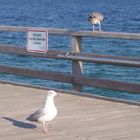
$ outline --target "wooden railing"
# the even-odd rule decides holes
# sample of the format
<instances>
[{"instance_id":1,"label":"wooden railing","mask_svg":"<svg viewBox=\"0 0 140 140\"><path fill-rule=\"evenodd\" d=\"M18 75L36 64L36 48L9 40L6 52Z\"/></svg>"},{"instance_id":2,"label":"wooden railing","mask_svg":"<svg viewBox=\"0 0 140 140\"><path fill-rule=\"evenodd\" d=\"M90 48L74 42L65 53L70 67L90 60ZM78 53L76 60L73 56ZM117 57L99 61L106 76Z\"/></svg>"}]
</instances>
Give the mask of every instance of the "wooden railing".
<instances>
[{"instance_id":1,"label":"wooden railing","mask_svg":"<svg viewBox=\"0 0 140 140\"><path fill-rule=\"evenodd\" d=\"M82 87L85 86L89 86L105 88L122 91L125 91L135 93L140 93L140 83L134 83L111 80L87 77L83 75L83 67L82 62L87 62L103 64L108 64L121 66L128 67L135 67L140 68L140 58L125 57L119 56L102 55L90 53L81 53L82 47L82 37L93 37L112 38L129 39L140 40L140 34L136 33L126 33L104 32L82 31L73 31L65 29L59 29L41 28L37 28L38 29L43 30L47 30L49 34L62 35L67 36L71 36L71 49L69 52L69 55L67 55L68 52L64 51L49 50L46 54L35 53L31 53L27 52L25 48L11 47L3 45L0 45L0 53L6 53L13 54L30 56L37 57L48 58L70 60L72 61L72 74L61 73L59 72L41 71L28 69L16 67L12 67L4 65L0 65L0 72L2 73L6 73L25 76L29 76L37 78L41 78L43 79L57 81L61 82L70 83L73 85L73 89L77 91L82 91ZM27 32L29 28L30 29L37 29L35 28L29 27L6 26L0 26L0 31L17 32Z\"/></svg>"}]
</instances>

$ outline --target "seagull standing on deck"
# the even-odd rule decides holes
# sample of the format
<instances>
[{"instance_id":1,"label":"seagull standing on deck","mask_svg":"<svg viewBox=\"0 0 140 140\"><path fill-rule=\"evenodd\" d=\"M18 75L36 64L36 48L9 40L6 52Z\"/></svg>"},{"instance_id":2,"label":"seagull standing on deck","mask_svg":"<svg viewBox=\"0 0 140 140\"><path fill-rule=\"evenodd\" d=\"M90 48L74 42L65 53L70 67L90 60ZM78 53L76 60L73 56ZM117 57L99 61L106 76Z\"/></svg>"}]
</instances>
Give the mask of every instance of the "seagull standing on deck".
<instances>
[{"instance_id":1,"label":"seagull standing on deck","mask_svg":"<svg viewBox=\"0 0 140 140\"><path fill-rule=\"evenodd\" d=\"M57 113L57 110L54 103L54 97L58 95L57 94L55 91L52 90L48 91L48 92L46 100L44 107L36 111L30 115L30 116L25 119L32 122L34 122L32 121L42 123L43 126L43 130L45 134L48 130L47 126L48 122L52 120L56 117Z\"/></svg>"},{"instance_id":2,"label":"seagull standing on deck","mask_svg":"<svg viewBox=\"0 0 140 140\"><path fill-rule=\"evenodd\" d=\"M89 17L88 21L93 25L93 31L95 31L95 29L94 25L98 24L99 26L99 31L102 31L101 26L101 22L102 22L104 17L103 16L102 14L97 12L94 12L90 14Z\"/></svg>"}]
</instances>

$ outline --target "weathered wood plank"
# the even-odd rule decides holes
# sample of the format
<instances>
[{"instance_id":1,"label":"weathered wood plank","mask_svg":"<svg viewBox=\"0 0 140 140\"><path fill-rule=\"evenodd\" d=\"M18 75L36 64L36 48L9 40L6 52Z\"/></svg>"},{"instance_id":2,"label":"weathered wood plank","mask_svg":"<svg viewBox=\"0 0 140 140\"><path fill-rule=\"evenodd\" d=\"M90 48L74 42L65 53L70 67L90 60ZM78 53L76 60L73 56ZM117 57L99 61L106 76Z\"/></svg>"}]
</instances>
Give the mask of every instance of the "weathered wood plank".
<instances>
[{"instance_id":1,"label":"weathered wood plank","mask_svg":"<svg viewBox=\"0 0 140 140\"><path fill-rule=\"evenodd\" d=\"M65 29L60 29L50 28L46 28L30 27L10 26L0 26L0 31L6 31L21 32L27 32L28 29L32 29L47 30L50 34L63 35L77 36L81 36L96 37L112 38L128 39L131 39L140 40L140 34L138 33L129 33L113 32L101 32L85 31L76 31Z\"/></svg>"},{"instance_id":2,"label":"weathered wood plank","mask_svg":"<svg viewBox=\"0 0 140 140\"><path fill-rule=\"evenodd\" d=\"M47 72L48 71L43 72L45 71L34 70L16 67L11 67L3 65L0 65L0 71L1 73L5 73L17 75L24 76L29 76L31 77L44 79L49 80L57 81L62 82L71 83L71 77L70 75L65 73L64 75L64 73L54 72L49 71Z\"/></svg>"},{"instance_id":3,"label":"weathered wood plank","mask_svg":"<svg viewBox=\"0 0 140 140\"><path fill-rule=\"evenodd\" d=\"M1 45L0 46L0 53L5 53L9 54L22 55L34 57L49 58L59 58L60 59L58 55L59 54L63 54L64 55L68 52L56 50L48 50L47 53L37 53L27 52L25 48L22 48L18 46L18 47L13 46Z\"/></svg>"},{"instance_id":4,"label":"weathered wood plank","mask_svg":"<svg viewBox=\"0 0 140 140\"><path fill-rule=\"evenodd\" d=\"M106 88L115 90L124 91L135 93L140 93L140 84L138 83L130 83L126 82L116 81L111 80L103 79L94 78L75 75L61 73L55 72L43 71L27 69L24 68L12 67L1 65L0 66L0 72L3 73L7 73L17 75L33 77L38 78L49 80L53 80L53 81L69 83L76 85L89 86L95 87Z\"/></svg>"},{"instance_id":5,"label":"weathered wood plank","mask_svg":"<svg viewBox=\"0 0 140 140\"><path fill-rule=\"evenodd\" d=\"M81 62L76 62L78 61L87 62L103 64L107 64L123 66L130 67L140 67L140 59L138 58L124 57L120 56L102 55L86 53L79 53L79 51L78 50L74 52L70 52L69 56L68 54L67 56L67 52L63 51L53 50L47 50L49 51L45 54L35 53L31 53L27 52L25 48L15 47L11 46L0 45L0 52L3 53L7 53L21 55L31 56L36 57L49 58L60 59L71 60L75 60L74 63L79 64L78 68L82 70L83 65L82 64Z\"/></svg>"},{"instance_id":6,"label":"weathered wood plank","mask_svg":"<svg viewBox=\"0 0 140 140\"><path fill-rule=\"evenodd\" d=\"M86 62L97 63L102 64L117 65L127 67L136 67L140 68L140 61L126 60L119 60L115 59L101 58L96 58L90 57L78 56L68 55L70 56L59 55L60 58L66 58L72 60Z\"/></svg>"},{"instance_id":7,"label":"weathered wood plank","mask_svg":"<svg viewBox=\"0 0 140 140\"><path fill-rule=\"evenodd\" d=\"M76 53L74 52L78 53L76 52L80 53L82 49L82 41L81 37L77 36L72 36L72 44L71 42L72 52ZM73 59L72 60L72 75L74 75L81 76L83 72L83 66L82 62L76 61ZM82 85L77 84L73 84L73 90L78 91L82 91Z\"/></svg>"},{"instance_id":8,"label":"weathered wood plank","mask_svg":"<svg viewBox=\"0 0 140 140\"><path fill-rule=\"evenodd\" d=\"M140 94L140 84L138 83L130 83L121 81L117 81L104 79L93 78L87 77L83 77L73 76L73 83L76 83L74 84L78 83L82 84L86 86L97 87L111 89L116 90L129 92L136 93Z\"/></svg>"},{"instance_id":9,"label":"weathered wood plank","mask_svg":"<svg viewBox=\"0 0 140 140\"><path fill-rule=\"evenodd\" d=\"M106 101L92 98L82 97L74 95L60 93L60 97L55 99L55 103L57 107L58 111L58 115L54 120L49 123L49 131L47 134L43 134L40 124L26 122L25 118L32 112L43 105L46 95L47 91L46 90L42 90L9 85L5 84L0 84L0 88L2 92L0 92L0 110L1 114L0 121L0 137L2 140L21 139L32 139L36 140L39 139L43 140L47 139L58 140L85 140L87 139L92 140L96 139L101 140L107 140L111 139L120 140L136 140L140 138L140 106L128 105L121 103Z\"/></svg>"}]
</instances>

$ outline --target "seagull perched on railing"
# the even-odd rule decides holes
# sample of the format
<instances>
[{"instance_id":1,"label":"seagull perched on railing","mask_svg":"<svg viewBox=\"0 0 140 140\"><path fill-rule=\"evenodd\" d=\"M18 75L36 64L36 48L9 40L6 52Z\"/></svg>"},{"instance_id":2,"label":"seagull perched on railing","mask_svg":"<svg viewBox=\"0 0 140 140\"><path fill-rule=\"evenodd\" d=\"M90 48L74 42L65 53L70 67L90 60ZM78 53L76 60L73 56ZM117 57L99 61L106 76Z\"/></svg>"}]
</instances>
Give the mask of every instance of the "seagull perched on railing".
<instances>
[{"instance_id":1,"label":"seagull perched on railing","mask_svg":"<svg viewBox=\"0 0 140 140\"><path fill-rule=\"evenodd\" d=\"M99 26L99 31L102 31L101 26L101 22L102 22L104 17L103 16L102 14L97 12L94 12L90 14L89 17L88 21L93 25L93 31L95 31L95 29L94 25L98 24Z\"/></svg>"},{"instance_id":2,"label":"seagull perched on railing","mask_svg":"<svg viewBox=\"0 0 140 140\"><path fill-rule=\"evenodd\" d=\"M36 111L30 115L30 116L25 119L32 122L34 122L32 121L42 123L43 126L43 130L45 134L48 130L47 126L48 122L52 120L56 117L57 113L57 110L54 103L54 97L58 95L57 94L55 91L52 90L48 91L48 92L46 100L44 107Z\"/></svg>"}]
</instances>

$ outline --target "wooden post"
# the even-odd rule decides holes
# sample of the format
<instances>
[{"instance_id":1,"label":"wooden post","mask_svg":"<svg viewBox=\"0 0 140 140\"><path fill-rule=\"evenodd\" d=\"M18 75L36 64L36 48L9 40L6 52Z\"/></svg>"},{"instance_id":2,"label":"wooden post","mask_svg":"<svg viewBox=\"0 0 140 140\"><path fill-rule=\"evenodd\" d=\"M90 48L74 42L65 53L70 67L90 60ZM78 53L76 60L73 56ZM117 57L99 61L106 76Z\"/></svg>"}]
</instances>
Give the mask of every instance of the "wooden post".
<instances>
[{"instance_id":1,"label":"wooden post","mask_svg":"<svg viewBox=\"0 0 140 140\"><path fill-rule=\"evenodd\" d=\"M72 36L72 43L71 41L72 45L71 43L72 47L72 52L81 52L82 48L81 42L82 44L82 38L79 36ZM77 75L75 76L82 75L83 70L83 66L82 62L78 61L72 60L72 75ZM77 84L73 84L73 90L81 92L79 91L82 91L82 85Z\"/></svg>"}]
</instances>

